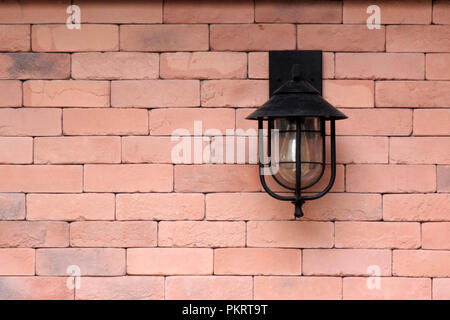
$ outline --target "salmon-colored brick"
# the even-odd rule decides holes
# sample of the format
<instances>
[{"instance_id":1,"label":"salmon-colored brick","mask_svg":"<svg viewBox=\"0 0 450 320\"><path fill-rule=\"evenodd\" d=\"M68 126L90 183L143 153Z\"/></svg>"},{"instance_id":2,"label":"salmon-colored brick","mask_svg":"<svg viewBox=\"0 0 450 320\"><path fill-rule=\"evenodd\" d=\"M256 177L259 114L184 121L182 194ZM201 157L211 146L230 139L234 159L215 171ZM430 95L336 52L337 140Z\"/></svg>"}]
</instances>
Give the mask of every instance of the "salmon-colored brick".
<instances>
[{"instance_id":1,"label":"salmon-colored brick","mask_svg":"<svg viewBox=\"0 0 450 320\"><path fill-rule=\"evenodd\" d=\"M66 12L67 7L72 3L68 0L61 0L49 2L38 2L31 0L22 0L19 2L4 2L0 4L0 20L3 23L13 23L17 24L32 23L65 23L68 16Z\"/></svg>"},{"instance_id":2,"label":"salmon-colored brick","mask_svg":"<svg viewBox=\"0 0 450 320\"><path fill-rule=\"evenodd\" d=\"M27 220L63 220L67 221L86 220L114 220L115 198L113 194L107 194L83 193L79 194L27 194Z\"/></svg>"},{"instance_id":3,"label":"salmon-colored brick","mask_svg":"<svg viewBox=\"0 0 450 320\"><path fill-rule=\"evenodd\" d=\"M375 1L365 0L352 1L344 0L343 11L343 22L350 24L365 24L368 18L374 12L368 13L366 12L368 7L372 5L377 5L380 9L381 24L431 24L432 8L432 1L428 0L417 0L409 1L407 6L402 1L379 0Z\"/></svg>"},{"instance_id":4,"label":"salmon-colored brick","mask_svg":"<svg viewBox=\"0 0 450 320\"><path fill-rule=\"evenodd\" d=\"M257 191L261 189L260 183L258 177L258 171L255 165L175 165L175 190L178 192L204 192Z\"/></svg>"},{"instance_id":5,"label":"salmon-colored brick","mask_svg":"<svg viewBox=\"0 0 450 320\"><path fill-rule=\"evenodd\" d=\"M336 78L341 79L406 79L410 80L419 79L424 79L425 68L424 55L413 53L336 53Z\"/></svg>"},{"instance_id":6,"label":"salmon-colored brick","mask_svg":"<svg viewBox=\"0 0 450 320\"><path fill-rule=\"evenodd\" d=\"M450 26L446 25L429 25L425 26L405 25L404 26L398 25L387 26L386 33L386 52L446 52L450 51L450 39L448 35L450 31Z\"/></svg>"},{"instance_id":7,"label":"salmon-colored brick","mask_svg":"<svg viewBox=\"0 0 450 320\"><path fill-rule=\"evenodd\" d=\"M323 97L335 107L344 107L367 108L374 107L374 82L369 80L325 80L323 83Z\"/></svg>"},{"instance_id":8,"label":"salmon-colored brick","mask_svg":"<svg viewBox=\"0 0 450 320\"><path fill-rule=\"evenodd\" d=\"M422 249L435 249L446 250L450 249L450 222L432 222L428 223L422 223Z\"/></svg>"},{"instance_id":9,"label":"salmon-colored brick","mask_svg":"<svg viewBox=\"0 0 450 320\"><path fill-rule=\"evenodd\" d=\"M131 52L94 52L90 53L76 53L72 55L72 77L75 79L105 79L109 80L116 79L154 79L158 77L159 73L159 55L155 53Z\"/></svg>"},{"instance_id":10,"label":"salmon-colored brick","mask_svg":"<svg viewBox=\"0 0 450 320\"><path fill-rule=\"evenodd\" d=\"M41 163L66 164L75 163L120 163L121 159L121 142L120 137L39 137L34 139L34 163Z\"/></svg>"},{"instance_id":11,"label":"salmon-colored brick","mask_svg":"<svg viewBox=\"0 0 450 320\"><path fill-rule=\"evenodd\" d=\"M74 248L52 249L38 249L36 252L36 275L47 275L68 276L67 267L74 265L80 268L81 275L94 276L111 276L124 275L126 267L126 254L125 249L111 248Z\"/></svg>"},{"instance_id":12,"label":"salmon-colored brick","mask_svg":"<svg viewBox=\"0 0 450 320\"><path fill-rule=\"evenodd\" d=\"M334 240L334 224L330 222L291 221L249 221L247 224L247 246L252 247L274 247L329 248L333 246Z\"/></svg>"},{"instance_id":13,"label":"salmon-colored brick","mask_svg":"<svg viewBox=\"0 0 450 320\"><path fill-rule=\"evenodd\" d=\"M269 54L266 52L250 52L248 55L248 77L256 79L269 79Z\"/></svg>"},{"instance_id":14,"label":"salmon-colored brick","mask_svg":"<svg viewBox=\"0 0 450 320\"><path fill-rule=\"evenodd\" d=\"M165 298L169 300L248 300L252 298L253 286L253 282L252 277L246 276L236 277L238 276L193 276L189 277L175 276L173 277L167 277L165 285Z\"/></svg>"},{"instance_id":15,"label":"salmon-colored brick","mask_svg":"<svg viewBox=\"0 0 450 320\"><path fill-rule=\"evenodd\" d=\"M320 249L307 249L303 251L303 275L324 275L341 276L370 275L367 267L375 265L379 267L381 277L382 276L391 275L391 250L376 250L354 249Z\"/></svg>"},{"instance_id":16,"label":"salmon-colored brick","mask_svg":"<svg viewBox=\"0 0 450 320\"><path fill-rule=\"evenodd\" d=\"M257 0L255 3L255 22L272 22L277 23L281 22L302 23L342 23L342 4L338 1L329 1L331 0L317 2L312 0L300 1L281 1L275 2L267 0Z\"/></svg>"},{"instance_id":17,"label":"salmon-colored brick","mask_svg":"<svg viewBox=\"0 0 450 320\"><path fill-rule=\"evenodd\" d=\"M84 172L84 191L113 192L168 192L173 190L173 166L168 164L167 165L159 164L149 164L151 165L141 164L111 165L102 165L85 165Z\"/></svg>"},{"instance_id":18,"label":"salmon-colored brick","mask_svg":"<svg viewBox=\"0 0 450 320\"><path fill-rule=\"evenodd\" d=\"M122 161L125 163L172 163L172 149L180 142L176 141L172 141L171 137L165 136L130 136L122 138ZM191 162L193 157L190 158Z\"/></svg>"},{"instance_id":19,"label":"salmon-colored brick","mask_svg":"<svg viewBox=\"0 0 450 320\"><path fill-rule=\"evenodd\" d=\"M113 107L142 107L146 108L165 107L187 107L200 105L200 84L198 80L124 80L120 81L113 81L111 87L111 102Z\"/></svg>"},{"instance_id":20,"label":"salmon-colored brick","mask_svg":"<svg viewBox=\"0 0 450 320\"><path fill-rule=\"evenodd\" d=\"M269 97L269 85L267 81L257 80L211 80L207 81L203 81L201 88L201 105L208 107L260 107Z\"/></svg>"},{"instance_id":21,"label":"salmon-colored brick","mask_svg":"<svg viewBox=\"0 0 450 320\"><path fill-rule=\"evenodd\" d=\"M205 51L209 49L209 32L208 25L181 25L124 25L120 26L120 51L151 51L155 52L172 51Z\"/></svg>"},{"instance_id":22,"label":"salmon-colored brick","mask_svg":"<svg viewBox=\"0 0 450 320\"><path fill-rule=\"evenodd\" d=\"M25 195L20 193L0 193L0 220L21 220L25 219Z\"/></svg>"},{"instance_id":23,"label":"salmon-colored brick","mask_svg":"<svg viewBox=\"0 0 450 320\"><path fill-rule=\"evenodd\" d=\"M220 51L256 51L279 50L294 50L296 47L295 32L295 26L291 24L237 24L233 25L210 25L210 42L211 50Z\"/></svg>"},{"instance_id":24,"label":"salmon-colored brick","mask_svg":"<svg viewBox=\"0 0 450 320\"><path fill-rule=\"evenodd\" d=\"M399 81L385 81L376 83L376 107L427 107L431 108L450 107L450 82L424 81L409 81L405 82Z\"/></svg>"},{"instance_id":25,"label":"salmon-colored brick","mask_svg":"<svg viewBox=\"0 0 450 320\"><path fill-rule=\"evenodd\" d=\"M448 213L450 209L450 195L446 194L406 194L402 195L383 195L383 220L398 221L450 221L450 217Z\"/></svg>"},{"instance_id":26,"label":"salmon-colored brick","mask_svg":"<svg viewBox=\"0 0 450 320\"><path fill-rule=\"evenodd\" d=\"M301 275L301 251L296 249L259 248L227 248L225 249L216 249L214 253L214 274L219 275Z\"/></svg>"},{"instance_id":27,"label":"salmon-colored brick","mask_svg":"<svg viewBox=\"0 0 450 320\"><path fill-rule=\"evenodd\" d=\"M154 194L150 193L148 194L118 194L116 204L116 219L119 220L202 220L204 217L204 194L174 193L162 193Z\"/></svg>"},{"instance_id":28,"label":"salmon-colored brick","mask_svg":"<svg viewBox=\"0 0 450 320\"><path fill-rule=\"evenodd\" d=\"M305 219L312 220L323 220L327 221L332 220L380 220L382 216L381 201L381 196L373 194L347 193L331 193L315 201L310 201L305 203L303 207L305 215Z\"/></svg>"},{"instance_id":29,"label":"salmon-colored brick","mask_svg":"<svg viewBox=\"0 0 450 320\"><path fill-rule=\"evenodd\" d=\"M436 170L434 166L430 165L349 165L346 169L346 190L349 192L374 192L391 193L414 192L434 192L436 189Z\"/></svg>"},{"instance_id":30,"label":"salmon-colored brick","mask_svg":"<svg viewBox=\"0 0 450 320\"><path fill-rule=\"evenodd\" d=\"M437 188L438 192L446 192L450 191L450 166L437 166Z\"/></svg>"},{"instance_id":31,"label":"salmon-colored brick","mask_svg":"<svg viewBox=\"0 0 450 320\"><path fill-rule=\"evenodd\" d=\"M343 279L343 299L348 300L425 300L431 298L431 280L422 278L383 277L377 278L380 282L380 288L369 289L368 284L372 282L368 277L360 278L347 277Z\"/></svg>"},{"instance_id":32,"label":"salmon-colored brick","mask_svg":"<svg viewBox=\"0 0 450 320\"><path fill-rule=\"evenodd\" d=\"M163 221L159 223L158 236L158 246L167 247L241 247L245 245L245 222L217 222L195 221L171 222Z\"/></svg>"},{"instance_id":33,"label":"salmon-colored brick","mask_svg":"<svg viewBox=\"0 0 450 320\"><path fill-rule=\"evenodd\" d=\"M390 139L390 146L389 155L391 163L423 164L450 164L450 148L442 147L446 145L450 145L450 137L410 137L394 138L394 137Z\"/></svg>"},{"instance_id":34,"label":"salmon-colored brick","mask_svg":"<svg viewBox=\"0 0 450 320\"><path fill-rule=\"evenodd\" d=\"M0 80L0 94L2 98L0 102L0 107L22 107L22 85L21 81L15 80Z\"/></svg>"},{"instance_id":35,"label":"salmon-colored brick","mask_svg":"<svg viewBox=\"0 0 450 320\"><path fill-rule=\"evenodd\" d=\"M450 12L449 14L450 8L450 3L446 0L435 0L433 4L433 23L436 24L450 24Z\"/></svg>"},{"instance_id":36,"label":"salmon-colored brick","mask_svg":"<svg viewBox=\"0 0 450 320\"><path fill-rule=\"evenodd\" d=\"M50 166L42 165L0 165L0 175L2 178L0 181L0 192L54 192L58 193L73 192L80 192L82 188L82 166L69 165L65 166L55 165Z\"/></svg>"},{"instance_id":37,"label":"salmon-colored brick","mask_svg":"<svg viewBox=\"0 0 450 320\"><path fill-rule=\"evenodd\" d=\"M34 275L35 271L35 250L27 248L9 248L5 249L0 249L0 261L3 261L0 265L0 275Z\"/></svg>"},{"instance_id":38,"label":"salmon-colored brick","mask_svg":"<svg viewBox=\"0 0 450 320\"><path fill-rule=\"evenodd\" d=\"M418 136L445 136L450 135L450 109L442 110L435 109L427 110L419 109L414 111L414 120L413 124L414 128L413 133Z\"/></svg>"},{"instance_id":39,"label":"salmon-colored brick","mask_svg":"<svg viewBox=\"0 0 450 320\"><path fill-rule=\"evenodd\" d=\"M291 203L277 200L264 193L258 192L260 193L211 193L206 195L206 216L207 220L285 220L292 219L292 214L293 208Z\"/></svg>"},{"instance_id":40,"label":"salmon-colored brick","mask_svg":"<svg viewBox=\"0 0 450 320\"><path fill-rule=\"evenodd\" d=\"M209 275L213 273L213 250L208 248L137 248L127 250L127 273L133 275Z\"/></svg>"},{"instance_id":41,"label":"salmon-colored brick","mask_svg":"<svg viewBox=\"0 0 450 320\"><path fill-rule=\"evenodd\" d=\"M144 135L148 134L148 114L147 110L110 108L88 109L71 108L63 110L63 129L65 135L131 135L135 134L140 135Z\"/></svg>"},{"instance_id":42,"label":"salmon-colored brick","mask_svg":"<svg viewBox=\"0 0 450 320\"><path fill-rule=\"evenodd\" d=\"M450 263L450 251L423 250L393 250L393 275L399 276L420 277L450 277L450 270L448 267Z\"/></svg>"},{"instance_id":43,"label":"salmon-colored brick","mask_svg":"<svg viewBox=\"0 0 450 320\"><path fill-rule=\"evenodd\" d=\"M257 136L258 134L258 126L257 121L246 119L248 115L256 110L256 108L238 108L240 109L236 109L236 130L240 129L248 133L248 135L252 135ZM251 129L250 131L248 130Z\"/></svg>"},{"instance_id":44,"label":"salmon-colored brick","mask_svg":"<svg viewBox=\"0 0 450 320\"><path fill-rule=\"evenodd\" d=\"M412 130L412 110L404 109L345 109L344 112L349 118L336 123L336 133L339 135L363 135L386 136L407 136L411 134Z\"/></svg>"},{"instance_id":45,"label":"salmon-colored brick","mask_svg":"<svg viewBox=\"0 0 450 320\"><path fill-rule=\"evenodd\" d=\"M30 25L0 25L0 51L7 51L11 52L24 51L30 51Z\"/></svg>"},{"instance_id":46,"label":"salmon-colored brick","mask_svg":"<svg viewBox=\"0 0 450 320\"><path fill-rule=\"evenodd\" d=\"M247 57L246 53L240 52L196 52L190 53L178 52L176 53L163 53L161 56L161 78L174 79L207 79L246 78L247 74Z\"/></svg>"},{"instance_id":47,"label":"salmon-colored brick","mask_svg":"<svg viewBox=\"0 0 450 320\"><path fill-rule=\"evenodd\" d=\"M118 0L110 1L106 3L100 1L76 0L72 3L81 7L81 18L82 22L95 23L162 23L162 13L163 11L162 0L155 0L149 1L141 0L130 2L125 2Z\"/></svg>"},{"instance_id":48,"label":"salmon-colored brick","mask_svg":"<svg viewBox=\"0 0 450 320\"><path fill-rule=\"evenodd\" d=\"M157 222L138 222L134 221L118 222L107 222L91 221L89 222L73 222L70 226L70 243L72 247L149 247L156 246L157 240Z\"/></svg>"},{"instance_id":49,"label":"salmon-colored brick","mask_svg":"<svg viewBox=\"0 0 450 320\"><path fill-rule=\"evenodd\" d=\"M234 129L235 125L235 113L233 109L218 108L216 109L199 108L179 109L164 108L150 111L150 122L149 120L150 130L152 135L166 135L181 134L179 130L183 131L182 135L203 135L201 134L210 135L218 135L217 129L221 134L225 134L227 129Z\"/></svg>"},{"instance_id":50,"label":"salmon-colored brick","mask_svg":"<svg viewBox=\"0 0 450 320\"><path fill-rule=\"evenodd\" d=\"M211 0L198 3L180 0L168 0L164 2L164 23L247 23L253 23L254 19L254 12L253 1L249 0L233 0L224 2L220 0Z\"/></svg>"},{"instance_id":51,"label":"salmon-colored brick","mask_svg":"<svg viewBox=\"0 0 450 320\"><path fill-rule=\"evenodd\" d=\"M383 26L379 29L369 30L366 25L330 25L325 24L321 25L298 25L297 30L297 45L298 49L305 50L341 51L360 52L381 51L385 51L385 31Z\"/></svg>"},{"instance_id":52,"label":"salmon-colored brick","mask_svg":"<svg viewBox=\"0 0 450 320\"><path fill-rule=\"evenodd\" d=\"M5 164L27 164L32 163L33 159L33 139L30 137L0 137L0 163Z\"/></svg>"},{"instance_id":53,"label":"salmon-colored brick","mask_svg":"<svg viewBox=\"0 0 450 320\"><path fill-rule=\"evenodd\" d=\"M3 300L70 300L74 298L74 291L67 287L67 277L33 277L28 276L24 277L0 277L0 298Z\"/></svg>"},{"instance_id":54,"label":"salmon-colored brick","mask_svg":"<svg viewBox=\"0 0 450 320\"><path fill-rule=\"evenodd\" d=\"M432 295L434 300L449 300L450 298L450 279L446 278L435 278L431 281L433 281L433 290Z\"/></svg>"},{"instance_id":55,"label":"salmon-colored brick","mask_svg":"<svg viewBox=\"0 0 450 320\"><path fill-rule=\"evenodd\" d=\"M119 51L119 27L116 25L96 24L83 24L80 29L70 29L65 25L32 25L32 50L39 52L72 52L95 51Z\"/></svg>"},{"instance_id":56,"label":"salmon-colored brick","mask_svg":"<svg viewBox=\"0 0 450 320\"><path fill-rule=\"evenodd\" d=\"M34 247L65 247L69 245L69 228L67 223L61 222L40 222L18 221L0 221L0 247Z\"/></svg>"},{"instance_id":57,"label":"salmon-colored brick","mask_svg":"<svg viewBox=\"0 0 450 320\"><path fill-rule=\"evenodd\" d=\"M411 222L335 222L335 247L342 248L420 248L421 238L420 224Z\"/></svg>"},{"instance_id":58,"label":"salmon-colored brick","mask_svg":"<svg viewBox=\"0 0 450 320\"><path fill-rule=\"evenodd\" d=\"M164 277L127 276L123 277L83 277L81 280L81 286L75 292L75 299L80 300L164 300Z\"/></svg>"},{"instance_id":59,"label":"salmon-colored brick","mask_svg":"<svg viewBox=\"0 0 450 320\"><path fill-rule=\"evenodd\" d=\"M70 54L52 53L32 53L0 53L0 79L66 79L70 77Z\"/></svg>"},{"instance_id":60,"label":"salmon-colored brick","mask_svg":"<svg viewBox=\"0 0 450 320\"><path fill-rule=\"evenodd\" d=\"M388 163L389 143L389 139L386 137L358 136L336 136L336 161L341 164L362 163ZM329 159L329 154L327 154L327 158Z\"/></svg>"},{"instance_id":61,"label":"salmon-colored brick","mask_svg":"<svg viewBox=\"0 0 450 320\"><path fill-rule=\"evenodd\" d=\"M255 277L254 282L254 299L259 300L310 300L314 299L325 300L338 300L342 299L342 279L339 277L314 277L272 276L266 277Z\"/></svg>"},{"instance_id":62,"label":"salmon-colored brick","mask_svg":"<svg viewBox=\"0 0 450 320\"><path fill-rule=\"evenodd\" d=\"M110 83L107 81L86 81L82 80L74 81L69 80L65 81L54 81L32 80L25 82L23 87L24 95L24 106L33 107L109 107L110 103L109 99L110 89Z\"/></svg>"},{"instance_id":63,"label":"salmon-colored brick","mask_svg":"<svg viewBox=\"0 0 450 320\"><path fill-rule=\"evenodd\" d=\"M450 80L450 54L446 53L441 54L439 53L432 53L430 54L426 54L426 79L433 80Z\"/></svg>"}]
</instances>

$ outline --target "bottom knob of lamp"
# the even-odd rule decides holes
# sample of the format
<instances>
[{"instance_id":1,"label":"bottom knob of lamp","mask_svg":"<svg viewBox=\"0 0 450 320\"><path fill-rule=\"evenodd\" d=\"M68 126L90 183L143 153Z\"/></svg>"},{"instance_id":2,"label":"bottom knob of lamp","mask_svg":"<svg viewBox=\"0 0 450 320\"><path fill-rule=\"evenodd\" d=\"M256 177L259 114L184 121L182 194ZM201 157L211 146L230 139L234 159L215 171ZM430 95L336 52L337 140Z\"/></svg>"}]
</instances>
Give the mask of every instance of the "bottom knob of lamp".
<instances>
[{"instance_id":1,"label":"bottom knob of lamp","mask_svg":"<svg viewBox=\"0 0 450 320\"><path fill-rule=\"evenodd\" d=\"M303 216L304 215L302 210L302 206L304 202L305 201L294 201L293 204L295 205L295 209L294 216L297 218L299 218Z\"/></svg>"}]
</instances>

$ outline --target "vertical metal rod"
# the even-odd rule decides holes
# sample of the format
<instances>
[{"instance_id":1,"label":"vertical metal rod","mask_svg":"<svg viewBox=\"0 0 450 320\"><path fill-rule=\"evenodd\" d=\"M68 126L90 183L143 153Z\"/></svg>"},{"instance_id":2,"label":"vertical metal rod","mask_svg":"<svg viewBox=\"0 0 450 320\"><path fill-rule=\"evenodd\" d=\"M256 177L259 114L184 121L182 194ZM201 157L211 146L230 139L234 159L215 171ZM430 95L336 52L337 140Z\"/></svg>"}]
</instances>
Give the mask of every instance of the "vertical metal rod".
<instances>
[{"instance_id":1,"label":"vertical metal rod","mask_svg":"<svg viewBox=\"0 0 450 320\"><path fill-rule=\"evenodd\" d=\"M295 217L299 217L303 216L302 210L301 208L302 204L301 193L301 130L300 121L300 117L296 118L296 200L294 204L295 204L295 214L294 212Z\"/></svg>"}]
</instances>

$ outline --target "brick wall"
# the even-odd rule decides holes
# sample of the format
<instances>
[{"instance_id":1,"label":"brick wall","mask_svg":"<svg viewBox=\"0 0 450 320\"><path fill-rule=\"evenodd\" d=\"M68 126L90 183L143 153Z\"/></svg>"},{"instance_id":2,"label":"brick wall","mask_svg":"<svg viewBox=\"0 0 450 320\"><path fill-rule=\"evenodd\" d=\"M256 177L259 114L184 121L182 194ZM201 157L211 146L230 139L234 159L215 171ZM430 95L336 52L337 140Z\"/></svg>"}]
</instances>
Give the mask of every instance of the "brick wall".
<instances>
[{"instance_id":1,"label":"brick wall","mask_svg":"<svg viewBox=\"0 0 450 320\"><path fill-rule=\"evenodd\" d=\"M450 0L386 1L217 1L105 1L41 1L0 2L0 299L128 299L132 298L169 299L357 299L364 298L417 299L450 299ZM243 118L268 98L268 50L319 49L324 51L324 96L350 117L337 123L337 181L332 191L322 199L306 203L305 217L294 222L292 204L271 199L261 188L255 164L172 164L172 131L181 128L193 131L194 121L202 121L203 130L216 129L255 128L255 123ZM81 29L68 29L66 8L73 3L81 7ZM367 29L367 7L376 3L381 9L381 29ZM70 268L79 268L83 277L79 289L67 287ZM381 276L378 288L367 287L371 269ZM215 140L213 136L201 142L206 145Z\"/></svg>"}]
</instances>

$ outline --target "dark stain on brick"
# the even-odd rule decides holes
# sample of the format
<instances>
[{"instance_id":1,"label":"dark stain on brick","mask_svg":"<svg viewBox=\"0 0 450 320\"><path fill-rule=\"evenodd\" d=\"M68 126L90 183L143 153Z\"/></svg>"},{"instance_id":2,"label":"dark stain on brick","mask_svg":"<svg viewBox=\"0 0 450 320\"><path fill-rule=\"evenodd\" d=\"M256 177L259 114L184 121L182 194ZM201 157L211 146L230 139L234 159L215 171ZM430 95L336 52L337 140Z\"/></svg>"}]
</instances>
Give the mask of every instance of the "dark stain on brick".
<instances>
[{"instance_id":1,"label":"dark stain on brick","mask_svg":"<svg viewBox=\"0 0 450 320\"><path fill-rule=\"evenodd\" d=\"M67 54L39 53L6 53L0 55L5 55L9 58L9 62L7 65L6 73L10 78L19 79L32 79L36 78L43 79L62 79L69 78L70 74L70 59ZM2 74L1 69L0 74Z\"/></svg>"}]
</instances>

